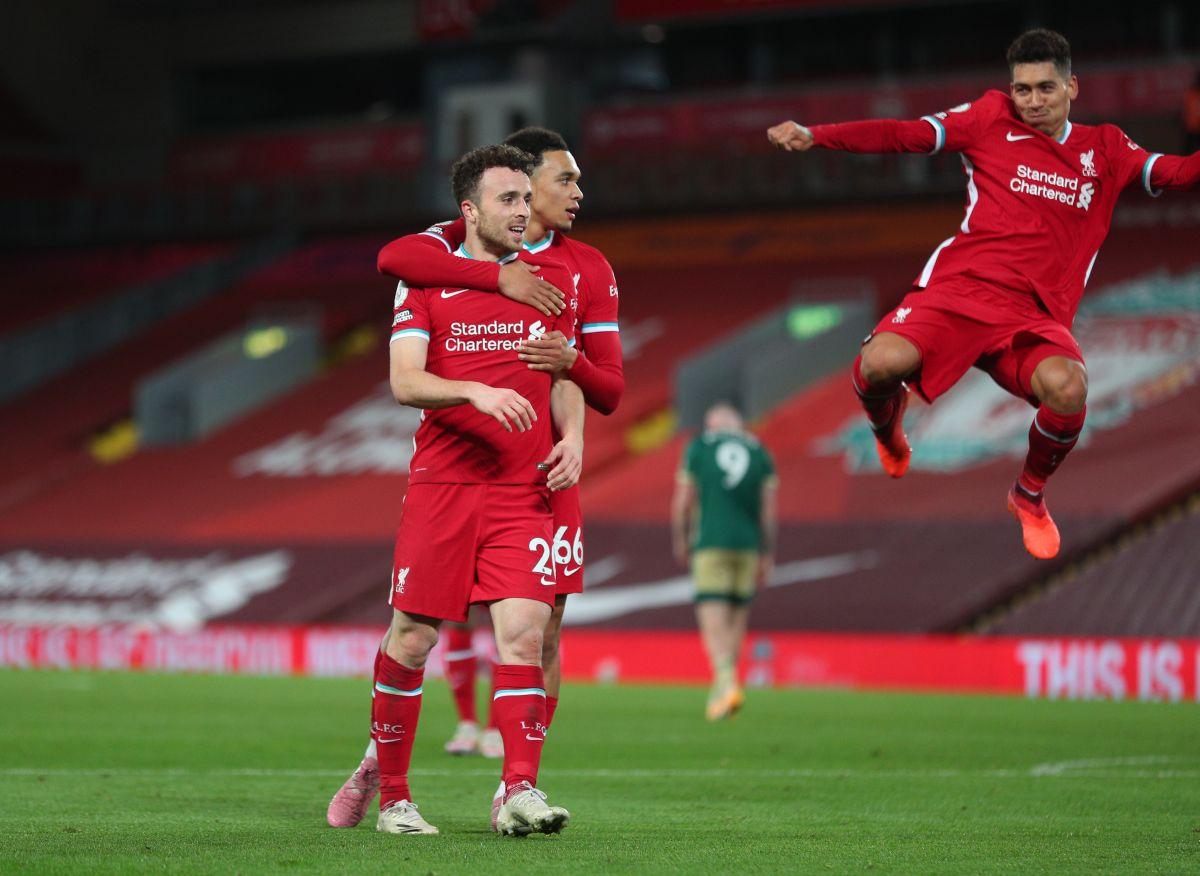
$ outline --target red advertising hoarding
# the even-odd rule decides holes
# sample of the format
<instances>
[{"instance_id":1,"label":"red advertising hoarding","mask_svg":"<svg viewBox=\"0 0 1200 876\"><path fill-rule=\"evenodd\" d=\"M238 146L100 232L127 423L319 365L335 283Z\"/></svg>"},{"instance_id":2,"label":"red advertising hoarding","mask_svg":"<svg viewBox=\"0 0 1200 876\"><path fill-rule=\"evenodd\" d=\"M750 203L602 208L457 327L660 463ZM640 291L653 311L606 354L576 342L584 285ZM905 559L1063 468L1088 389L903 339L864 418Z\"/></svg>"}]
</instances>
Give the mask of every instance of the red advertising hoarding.
<instances>
[{"instance_id":1,"label":"red advertising hoarding","mask_svg":"<svg viewBox=\"0 0 1200 876\"><path fill-rule=\"evenodd\" d=\"M751 633L740 666L750 686L794 687L805 686L1013 695L1050 698L1200 702L1200 640L775 633ZM179 633L131 627L46 627L0 626L0 666L33 669L93 669L269 675L366 676L383 630L375 627L285 627L229 625ZM568 630L563 637L564 674L572 681L706 683L707 666L697 634L683 631L610 631ZM441 675L440 647L431 657L430 675Z\"/></svg>"}]
</instances>

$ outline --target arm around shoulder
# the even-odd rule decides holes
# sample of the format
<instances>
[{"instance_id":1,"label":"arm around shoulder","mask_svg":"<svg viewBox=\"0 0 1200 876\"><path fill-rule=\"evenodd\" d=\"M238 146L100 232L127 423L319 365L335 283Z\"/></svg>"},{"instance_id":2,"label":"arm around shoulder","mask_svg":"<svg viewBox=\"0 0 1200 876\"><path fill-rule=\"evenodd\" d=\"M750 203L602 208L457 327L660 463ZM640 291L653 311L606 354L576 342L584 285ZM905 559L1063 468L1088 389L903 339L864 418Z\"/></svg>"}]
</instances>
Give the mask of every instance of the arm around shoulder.
<instances>
[{"instance_id":1,"label":"arm around shoulder","mask_svg":"<svg viewBox=\"0 0 1200 876\"><path fill-rule=\"evenodd\" d=\"M500 266L493 262L458 257L449 250L445 241L426 232L403 236L385 245L378 254L377 267L380 273L397 278L412 286L426 287L458 285L483 291L499 292Z\"/></svg>"}]
</instances>

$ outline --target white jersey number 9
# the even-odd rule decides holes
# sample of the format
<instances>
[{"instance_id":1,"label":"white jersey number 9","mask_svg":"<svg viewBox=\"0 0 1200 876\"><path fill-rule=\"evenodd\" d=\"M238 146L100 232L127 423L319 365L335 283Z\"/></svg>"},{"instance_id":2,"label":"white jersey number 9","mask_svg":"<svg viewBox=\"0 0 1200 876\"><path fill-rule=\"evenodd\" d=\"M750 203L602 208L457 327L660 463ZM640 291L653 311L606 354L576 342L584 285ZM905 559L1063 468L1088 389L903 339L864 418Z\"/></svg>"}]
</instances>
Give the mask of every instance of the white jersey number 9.
<instances>
[{"instance_id":1,"label":"white jersey number 9","mask_svg":"<svg viewBox=\"0 0 1200 876\"><path fill-rule=\"evenodd\" d=\"M726 489L732 489L740 483L747 473L750 463L750 454L746 447L737 442L727 441L717 445L715 459L718 466L724 474L723 483Z\"/></svg>"}]
</instances>

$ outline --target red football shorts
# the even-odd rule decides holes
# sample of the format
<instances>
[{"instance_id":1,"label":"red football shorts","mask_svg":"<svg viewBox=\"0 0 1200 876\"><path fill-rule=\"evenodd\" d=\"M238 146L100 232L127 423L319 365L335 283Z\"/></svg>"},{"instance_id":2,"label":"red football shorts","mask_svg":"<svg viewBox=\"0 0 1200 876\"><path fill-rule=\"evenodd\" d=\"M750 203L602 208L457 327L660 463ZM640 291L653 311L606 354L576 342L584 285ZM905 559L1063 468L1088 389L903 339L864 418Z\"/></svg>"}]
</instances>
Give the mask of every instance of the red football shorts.
<instances>
[{"instance_id":1,"label":"red football shorts","mask_svg":"<svg viewBox=\"0 0 1200 876\"><path fill-rule=\"evenodd\" d=\"M389 605L406 613L429 616L457 622L466 621L470 604L525 597L552 605L557 587L553 557L554 530L548 490L541 486L473 484L422 484L408 486L395 546Z\"/></svg>"},{"instance_id":2,"label":"red football shorts","mask_svg":"<svg viewBox=\"0 0 1200 876\"><path fill-rule=\"evenodd\" d=\"M550 493L550 500L554 521L553 557L557 571L557 595L566 595L583 592L584 545L582 533L582 519L578 485L570 489Z\"/></svg>"},{"instance_id":3,"label":"red football shorts","mask_svg":"<svg viewBox=\"0 0 1200 876\"><path fill-rule=\"evenodd\" d=\"M1007 392L1038 406L1030 381L1035 368L1049 356L1061 356L1083 363L1083 354L1070 331L1039 308L1033 299L1006 294L967 279L956 277L907 294L899 306L882 318L868 338L887 331L901 336L915 345L923 356L920 371L906 382L930 403L954 385L973 366L980 368Z\"/></svg>"}]
</instances>

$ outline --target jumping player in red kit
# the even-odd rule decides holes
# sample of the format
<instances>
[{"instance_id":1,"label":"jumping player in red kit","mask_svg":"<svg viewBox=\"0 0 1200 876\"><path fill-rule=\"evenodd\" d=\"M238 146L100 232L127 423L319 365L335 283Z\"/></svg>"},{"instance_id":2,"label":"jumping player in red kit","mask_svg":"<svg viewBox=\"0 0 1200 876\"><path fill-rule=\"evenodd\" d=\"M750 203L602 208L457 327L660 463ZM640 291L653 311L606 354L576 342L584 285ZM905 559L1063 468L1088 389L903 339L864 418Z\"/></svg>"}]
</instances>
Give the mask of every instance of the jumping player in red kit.
<instances>
[{"instance_id":1,"label":"jumping player in red kit","mask_svg":"<svg viewBox=\"0 0 1200 876\"><path fill-rule=\"evenodd\" d=\"M468 287L427 286L400 291L395 303L391 344L391 386L398 402L423 409L396 543L390 593L393 618L375 669L372 729L378 760L380 800L379 831L401 834L437 833L413 805L407 773L420 710L424 661L437 640L441 621L465 621L470 604L487 604L492 615L500 662L496 672L495 717L504 741L504 789L497 823L502 833L559 832L570 818L565 809L548 805L536 782L547 720L541 658L542 631L550 618L556 586L550 492L575 485L582 463L583 396L568 379L529 370L515 356L524 340L557 330L571 343L574 331L569 317L543 317L527 305ZM529 213L529 155L510 147L493 145L466 154L453 168L454 191L467 225L460 257L499 262L518 258ZM564 266L543 259L540 273L555 286L571 282ZM562 440L552 439L551 418Z\"/></svg>"},{"instance_id":2,"label":"jumping player in red kit","mask_svg":"<svg viewBox=\"0 0 1200 876\"><path fill-rule=\"evenodd\" d=\"M1077 442L1085 417L1087 378L1082 353L1070 330L1121 190L1135 182L1155 197L1165 188L1192 188L1200 181L1200 152L1187 158L1147 152L1112 125L1073 125L1067 116L1079 90L1066 39L1054 31L1034 29L1017 36L1009 48L1010 94L990 90L979 99L915 121L878 120L806 127L789 120L769 129L767 138L780 149L803 152L815 146L862 153L959 151L967 178L968 200L960 229L934 249L908 296L881 320L853 363L853 383L875 434L880 461L890 476L902 477L912 454L902 424L909 386L930 403L956 383L971 366L982 368L1002 388L1038 408L1029 432L1029 448L1022 472L1008 493L1008 508L1021 524L1024 545L1033 556L1047 560L1059 552L1060 536L1043 500L1046 482Z\"/></svg>"}]
</instances>

